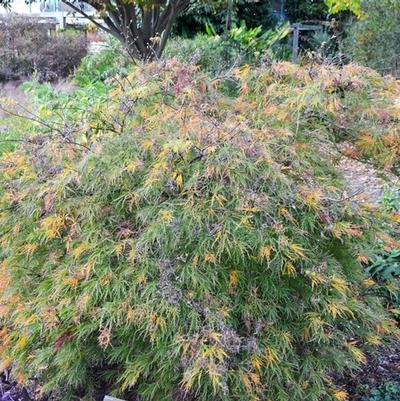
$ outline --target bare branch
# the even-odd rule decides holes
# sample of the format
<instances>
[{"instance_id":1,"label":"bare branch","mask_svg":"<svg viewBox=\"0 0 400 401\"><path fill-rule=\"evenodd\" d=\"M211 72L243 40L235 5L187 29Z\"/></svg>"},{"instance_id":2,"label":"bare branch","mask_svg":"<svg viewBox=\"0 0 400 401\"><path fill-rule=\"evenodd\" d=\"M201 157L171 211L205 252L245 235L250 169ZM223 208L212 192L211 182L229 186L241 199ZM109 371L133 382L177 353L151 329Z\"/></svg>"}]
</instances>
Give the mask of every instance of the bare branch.
<instances>
[{"instance_id":1,"label":"bare branch","mask_svg":"<svg viewBox=\"0 0 400 401\"><path fill-rule=\"evenodd\" d=\"M70 2L66 0L63 0L61 1L70 7L74 10L82 15L86 18L88 19L94 24L101 29L109 33L112 33L110 29L99 23L97 21L82 10L81 9Z\"/></svg>"}]
</instances>

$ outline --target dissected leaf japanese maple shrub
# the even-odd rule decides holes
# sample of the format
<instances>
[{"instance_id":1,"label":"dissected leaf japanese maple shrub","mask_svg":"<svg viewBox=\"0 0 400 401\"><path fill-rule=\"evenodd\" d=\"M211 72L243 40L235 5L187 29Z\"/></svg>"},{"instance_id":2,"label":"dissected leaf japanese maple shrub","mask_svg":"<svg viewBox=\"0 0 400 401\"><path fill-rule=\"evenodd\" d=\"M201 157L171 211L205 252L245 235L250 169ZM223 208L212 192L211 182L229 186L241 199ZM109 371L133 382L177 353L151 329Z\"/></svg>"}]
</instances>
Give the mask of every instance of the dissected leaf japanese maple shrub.
<instances>
[{"instance_id":1,"label":"dissected leaf japanese maple shrub","mask_svg":"<svg viewBox=\"0 0 400 401\"><path fill-rule=\"evenodd\" d=\"M259 82L253 82L249 96L253 101L262 102L273 119L280 121L283 126L291 125L308 135L320 135L319 131L323 130L330 134L330 147L334 147L333 141L343 142L342 153L351 158L368 160L378 167L399 175L400 169L400 86L398 81L391 77L382 77L375 71L368 68L355 65L347 65L342 68L331 66L305 65L301 67L285 62L273 64L270 72L264 72Z\"/></svg>"},{"instance_id":2,"label":"dissected leaf japanese maple shrub","mask_svg":"<svg viewBox=\"0 0 400 401\"><path fill-rule=\"evenodd\" d=\"M87 113L67 131L58 123L50 133L48 126L41 128L16 151L1 157L1 206L0 352L3 368L12 362L14 375L22 382L36 374L46 392L58 390L61 398L74 394L91 399L99 387L131 399L156 400L321 400L345 399L345 392L333 385L329 373L355 367L366 360L360 346L379 344L384 333L396 330L392 321L386 317L379 300L370 294L359 261L365 260L377 239L375 225L368 208L358 208L342 195L341 184L322 145L330 136L321 128L312 135L286 113L287 105L269 102L270 87L279 83L278 72L241 70L242 95L232 100L221 97L207 78L190 67L170 62L164 66L150 65L136 69L102 108L102 120ZM387 247L399 245L385 233Z\"/></svg>"}]
</instances>

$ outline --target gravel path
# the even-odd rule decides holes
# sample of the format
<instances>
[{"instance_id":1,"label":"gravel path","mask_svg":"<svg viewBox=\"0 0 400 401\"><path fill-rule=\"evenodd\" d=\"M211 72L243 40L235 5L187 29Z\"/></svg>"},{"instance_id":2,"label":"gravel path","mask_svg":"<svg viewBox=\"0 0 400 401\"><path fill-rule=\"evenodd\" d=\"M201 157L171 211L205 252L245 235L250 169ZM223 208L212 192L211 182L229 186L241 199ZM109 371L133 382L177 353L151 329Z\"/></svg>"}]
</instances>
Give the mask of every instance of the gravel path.
<instances>
[{"instance_id":1,"label":"gravel path","mask_svg":"<svg viewBox=\"0 0 400 401\"><path fill-rule=\"evenodd\" d=\"M377 207L382 196L385 186L400 186L400 178L393 175L387 172L380 171L378 172L371 164L359 161L343 155L338 162L337 168L343 175L343 177L348 187L348 195L358 202L361 203L368 203ZM354 149L350 143L344 142L339 145L339 149L345 149L350 150ZM395 100L395 105L400 109L400 98Z\"/></svg>"},{"instance_id":2,"label":"gravel path","mask_svg":"<svg viewBox=\"0 0 400 401\"><path fill-rule=\"evenodd\" d=\"M354 159L343 155L340 159L337 165L338 170L341 172L348 188L347 196L352 198L359 203L370 204L374 206L378 206L384 190L387 185L400 185L400 179L392 174L385 172L376 170L371 164ZM351 144L343 143L340 148L351 148Z\"/></svg>"}]
</instances>

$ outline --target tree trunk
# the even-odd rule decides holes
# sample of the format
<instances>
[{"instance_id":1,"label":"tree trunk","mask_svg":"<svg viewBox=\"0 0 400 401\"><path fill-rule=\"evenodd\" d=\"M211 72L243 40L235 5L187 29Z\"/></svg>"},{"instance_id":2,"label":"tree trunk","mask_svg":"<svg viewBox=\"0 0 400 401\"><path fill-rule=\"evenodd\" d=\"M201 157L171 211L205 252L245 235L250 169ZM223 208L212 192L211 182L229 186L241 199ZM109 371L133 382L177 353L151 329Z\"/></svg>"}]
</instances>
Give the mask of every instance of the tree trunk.
<instances>
[{"instance_id":1,"label":"tree trunk","mask_svg":"<svg viewBox=\"0 0 400 401\"><path fill-rule=\"evenodd\" d=\"M225 25L226 32L230 31L232 23L233 4L233 0L227 0L227 10L226 23L226 27Z\"/></svg>"},{"instance_id":2,"label":"tree trunk","mask_svg":"<svg viewBox=\"0 0 400 401\"><path fill-rule=\"evenodd\" d=\"M160 58L165 48L166 43L170 35L174 21L179 14L188 6L190 0L155 0L154 3L144 6L122 0L101 2L101 0L94 1L83 1L93 7L97 12L101 13L104 24L99 23L95 18L82 10L75 1L63 0L64 3L90 20L97 26L117 38L125 47L130 56L134 59L146 62Z\"/></svg>"}]
</instances>

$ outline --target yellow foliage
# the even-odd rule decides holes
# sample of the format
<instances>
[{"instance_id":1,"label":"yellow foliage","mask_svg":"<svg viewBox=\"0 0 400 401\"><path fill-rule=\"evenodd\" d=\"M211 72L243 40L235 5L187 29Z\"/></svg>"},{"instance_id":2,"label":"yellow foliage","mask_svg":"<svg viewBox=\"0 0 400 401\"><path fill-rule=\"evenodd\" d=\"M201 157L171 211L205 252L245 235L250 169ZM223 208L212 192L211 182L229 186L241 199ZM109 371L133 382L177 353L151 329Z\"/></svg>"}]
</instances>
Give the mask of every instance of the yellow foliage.
<instances>
[{"instance_id":1,"label":"yellow foliage","mask_svg":"<svg viewBox=\"0 0 400 401\"><path fill-rule=\"evenodd\" d=\"M15 348L20 351L21 350L25 349L29 343L29 339L28 336L23 335L25 336L20 337L16 343Z\"/></svg>"},{"instance_id":2,"label":"yellow foliage","mask_svg":"<svg viewBox=\"0 0 400 401\"><path fill-rule=\"evenodd\" d=\"M238 78L242 79L248 76L250 72L250 65L246 64L239 68L235 71Z\"/></svg>"},{"instance_id":3,"label":"yellow foliage","mask_svg":"<svg viewBox=\"0 0 400 401\"><path fill-rule=\"evenodd\" d=\"M374 280L370 278L368 278L363 280L362 279L361 284L366 287L370 287L376 284Z\"/></svg>"},{"instance_id":4,"label":"yellow foliage","mask_svg":"<svg viewBox=\"0 0 400 401\"><path fill-rule=\"evenodd\" d=\"M255 370L260 371L263 363L261 357L260 359L257 355L253 355L251 358L251 362L252 366Z\"/></svg>"},{"instance_id":5,"label":"yellow foliage","mask_svg":"<svg viewBox=\"0 0 400 401\"><path fill-rule=\"evenodd\" d=\"M119 243L114 246L114 250L116 255L119 256L122 254L124 247L125 246L121 243Z\"/></svg>"},{"instance_id":6,"label":"yellow foliage","mask_svg":"<svg viewBox=\"0 0 400 401\"><path fill-rule=\"evenodd\" d=\"M339 239L340 239L345 235L351 237L362 237L362 232L359 227L353 224L351 224L347 222L338 222L333 226L332 231L333 236Z\"/></svg>"},{"instance_id":7,"label":"yellow foliage","mask_svg":"<svg viewBox=\"0 0 400 401\"><path fill-rule=\"evenodd\" d=\"M76 259L80 257L84 252L93 248L93 245L88 243L89 242L83 242L81 243L71 251L71 255Z\"/></svg>"},{"instance_id":8,"label":"yellow foliage","mask_svg":"<svg viewBox=\"0 0 400 401\"><path fill-rule=\"evenodd\" d=\"M367 335L366 338L365 338L368 343L375 346L378 346L382 344L382 342L381 338L377 335L374 335L370 334L372 335Z\"/></svg>"},{"instance_id":9,"label":"yellow foliage","mask_svg":"<svg viewBox=\"0 0 400 401\"><path fill-rule=\"evenodd\" d=\"M261 259L265 259L269 260L270 256L271 256L272 248L270 245L265 245L265 246L261 248L260 253L260 257Z\"/></svg>"},{"instance_id":10,"label":"yellow foliage","mask_svg":"<svg viewBox=\"0 0 400 401\"><path fill-rule=\"evenodd\" d=\"M221 339L222 334L217 332L213 332L209 333L209 336L217 343L221 342L220 341L220 337Z\"/></svg>"},{"instance_id":11,"label":"yellow foliage","mask_svg":"<svg viewBox=\"0 0 400 401\"><path fill-rule=\"evenodd\" d=\"M214 364L209 364L207 367L207 371L209 378L210 378L214 393L216 393L218 389L218 388L221 384L221 375L222 374L218 373L217 368Z\"/></svg>"},{"instance_id":12,"label":"yellow foliage","mask_svg":"<svg viewBox=\"0 0 400 401\"><path fill-rule=\"evenodd\" d=\"M392 213L390 216L390 218L394 221L392 222L399 223L400 225L400 213Z\"/></svg>"},{"instance_id":13,"label":"yellow foliage","mask_svg":"<svg viewBox=\"0 0 400 401\"><path fill-rule=\"evenodd\" d=\"M333 318L335 318L342 313L341 312L341 311L337 304L333 302L331 302L327 304L327 307L328 311Z\"/></svg>"},{"instance_id":14,"label":"yellow foliage","mask_svg":"<svg viewBox=\"0 0 400 401\"><path fill-rule=\"evenodd\" d=\"M259 374L253 372L249 374L250 377L252 382L253 382L256 387L260 387L261 385L261 379L259 375Z\"/></svg>"},{"instance_id":15,"label":"yellow foliage","mask_svg":"<svg viewBox=\"0 0 400 401\"><path fill-rule=\"evenodd\" d=\"M207 263L214 263L216 262L216 258L214 254L210 253L206 253L204 257L204 261Z\"/></svg>"},{"instance_id":16,"label":"yellow foliage","mask_svg":"<svg viewBox=\"0 0 400 401\"><path fill-rule=\"evenodd\" d=\"M126 166L126 170L129 172L135 172L140 165L140 162L137 160L133 160L129 162L128 162Z\"/></svg>"},{"instance_id":17,"label":"yellow foliage","mask_svg":"<svg viewBox=\"0 0 400 401\"><path fill-rule=\"evenodd\" d=\"M290 244L289 247L291 251L295 254L295 257L292 259L296 259L300 258L304 259L306 258L305 251L300 245L296 244Z\"/></svg>"},{"instance_id":18,"label":"yellow foliage","mask_svg":"<svg viewBox=\"0 0 400 401\"><path fill-rule=\"evenodd\" d=\"M82 266L82 268L80 272L80 277L88 279L92 271L96 264L95 260L90 258L86 264Z\"/></svg>"},{"instance_id":19,"label":"yellow foliage","mask_svg":"<svg viewBox=\"0 0 400 401\"><path fill-rule=\"evenodd\" d=\"M174 172L173 175L173 179L174 179L176 184L179 189L181 189L183 185L183 179L182 174L178 172Z\"/></svg>"},{"instance_id":20,"label":"yellow foliage","mask_svg":"<svg viewBox=\"0 0 400 401\"><path fill-rule=\"evenodd\" d=\"M173 220L173 216L171 212L172 211L167 210L163 210L161 213L161 216L162 220L168 223L169 223Z\"/></svg>"},{"instance_id":21,"label":"yellow foliage","mask_svg":"<svg viewBox=\"0 0 400 401\"><path fill-rule=\"evenodd\" d=\"M10 356L8 356L1 360L0 361L0 371L4 372L4 371L10 367L13 361L12 357Z\"/></svg>"},{"instance_id":22,"label":"yellow foliage","mask_svg":"<svg viewBox=\"0 0 400 401\"><path fill-rule=\"evenodd\" d=\"M135 310L133 309L129 309L127 312L126 317L126 321L128 322L132 322L134 320L135 314Z\"/></svg>"},{"instance_id":23,"label":"yellow foliage","mask_svg":"<svg viewBox=\"0 0 400 401\"><path fill-rule=\"evenodd\" d=\"M273 348L269 347L266 348L265 357L268 365L270 365L277 364L279 361L280 360L277 353Z\"/></svg>"},{"instance_id":24,"label":"yellow foliage","mask_svg":"<svg viewBox=\"0 0 400 401\"><path fill-rule=\"evenodd\" d=\"M292 262L287 260L287 261L284 262L282 268L282 274L287 275L293 277L297 275L296 269Z\"/></svg>"},{"instance_id":25,"label":"yellow foliage","mask_svg":"<svg viewBox=\"0 0 400 401\"><path fill-rule=\"evenodd\" d=\"M382 141L380 138L376 138L371 135L367 133L366 134L360 135L356 143L357 148L361 151L361 153L369 154L370 153L376 155L380 154L382 151Z\"/></svg>"},{"instance_id":26,"label":"yellow foliage","mask_svg":"<svg viewBox=\"0 0 400 401\"><path fill-rule=\"evenodd\" d=\"M209 346L201 354L203 358L211 359L215 359L221 362L223 362L227 356L226 352L220 347L214 346Z\"/></svg>"},{"instance_id":27,"label":"yellow foliage","mask_svg":"<svg viewBox=\"0 0 400 401\"><path fill-rule=\"evenodd\" d=\"M241 374L240 375L241 381L242 381L248 391L251 392L253 387L250 379L248 375L243 373Z\"/></svg>"},{"instance_id":28,"label":"yellow foliage","mask_svg":"<svg viewBox=\"0 0 400 401\"><path fill-rule=\"evenodd\" d=\"M344 295L349 289L348 285L345 280L335 276L334 275L331 279L331 286L337 290L340 294Z\"/></svg>"},{"instance_id":29,"label":"yellow foliage","mask_svg":"<svg viewBox=\"0 0 400 401\"><path fill-rule=\"evenodd\" d=\"M315 289L317 286L325 283L325 278L316 272L311 271L307 271L306 274L309 278L311 281L312 288Z\"/></svg>"},{"instance_id":30,"label":"yellow foliage","mask_svg":"<svg viewBox=\"0 0 400 401\"><path fill-rule=\"evenodd\" d=\"M31 244L26 244L22 246L23 252L29 257L31 257L35 251L38 247L38 245L33 243L29 243Z\"/></svg>"},{"instance_id":31,"label":"yellow foliage","mask_svg":"<svg viewBox=\"0 0 400 401\"><path fill-rule=\"evenodd\" d=\"M229 281L229 292L230 294L234 294L236 292L239 276L239 271L235 270L234 270L230 272Z\"/></svg>"},{"instance_id":32,"label":"yellow foliage","mask_svg":"<svg viewBox=\"0 0 400 401\"><path fill-rule=\"evenodd\" d=\"M41 228L44 232L48 239L52 239L60 236L60 231L65 225L65 216L61 215L54 214L44 218L41 222Z\"/></svg>"},{"instance_id":33,"label":"yellow foliage","mask_svg":"<svg viewBox=\"0 0 400 401\"><path fill-rule=\"evenodd\" d=\"M348 342L345 344L351 354L358 363L360 363L365 364L367 361L367 359L365 355L361 349L356 346L357 342L355 341L350 341L352 342Z\"/></svg>"},{"instance_id":34,"label":"yellow foliage","mask_svg":"<svg viewBox=\"0 0 400 401\"><path fill-rule=\"evenodd\" d=\"M319 210L321 206L321 202L323 198L323 194L322 190L318 188L314 188L302 187L300 190L300 195L302 198L305 204L315 211Z\"/></svg>"},{"instance_id":35,"label":"yellow foliage","mask_svg":"<svg viewBox=\"0 0 400 401\"><path fill-rule=\"evenodd\" d=\"M72 288L76 288L78 286L79 282L78 278L74 276L69 276L64 279L64 283L70 287Z\"/></svg>"},{"instance_id":36,"label":"yellow foliage","mask_svg":"<svg viewBox=\"0 0 400 401\"><path fill-rule=\"evenodd\" d=\"M346 401L348 398L348 394L345 390L339 389L335 390L334 389L332 396L338 401Z\"/></svg>"}]
</instances>

